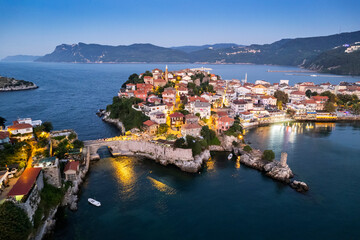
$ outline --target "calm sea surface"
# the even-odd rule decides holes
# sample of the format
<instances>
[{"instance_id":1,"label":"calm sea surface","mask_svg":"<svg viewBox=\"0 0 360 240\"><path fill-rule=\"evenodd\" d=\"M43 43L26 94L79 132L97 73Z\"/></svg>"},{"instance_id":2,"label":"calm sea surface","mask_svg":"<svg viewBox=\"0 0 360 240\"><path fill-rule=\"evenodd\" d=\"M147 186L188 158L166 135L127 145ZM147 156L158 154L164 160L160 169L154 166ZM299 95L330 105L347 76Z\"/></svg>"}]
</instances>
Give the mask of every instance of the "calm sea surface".
<instances>
[{"instance_id":1,"label":"calm sea surface","mask_svg":"<svg viewBox=\"0 0 360 240\"><path fill-rule=\"evenodd\" d=\"M77 212L65 211L65 215L58 222L53 238L60 239L276 239L360 239L360 190L358 186L360 182L360 124L277 124L250 130L247 135L247 140L254 146L263 149L274 149L278 158L283 150L288 152L288 163L298 179L307 182L311 190L305 194L300 194L280 183L274 182L260 173L235 162L226 160L226 155L216 155L208 162L200 174L186 174L173 167L165 167L157 164L150 160L125 157L115 158L105 158L92 164L90 172L80 194L79 207ZM0 75L32 81L41 87L36 90L4 93L0 93L0 115L8 120L7 124L19 117L30 117L52 122L56 129L71 128L76 130L81 140L94 139L118 135L118 130L102 122L95 114L96 110L109 104L121 85L132 72L140 73L157 67L164 68L164 64L59 64L37 63L0 63ZM270 66L245 65L206 65L213 68L213 73L219 74L225 79L242 79L247 72L249 82L261 79L276 83L281 79L289 79L291 84L303 81L326 82L359 81L359 78L294 76L283 73L270 73L266 70L289 70L297 68ZM100 209L87 204L87 197L92 197L102 202ZM170 70L202 66L186 64L169 64Z\"/></svg>"}]
</instances>

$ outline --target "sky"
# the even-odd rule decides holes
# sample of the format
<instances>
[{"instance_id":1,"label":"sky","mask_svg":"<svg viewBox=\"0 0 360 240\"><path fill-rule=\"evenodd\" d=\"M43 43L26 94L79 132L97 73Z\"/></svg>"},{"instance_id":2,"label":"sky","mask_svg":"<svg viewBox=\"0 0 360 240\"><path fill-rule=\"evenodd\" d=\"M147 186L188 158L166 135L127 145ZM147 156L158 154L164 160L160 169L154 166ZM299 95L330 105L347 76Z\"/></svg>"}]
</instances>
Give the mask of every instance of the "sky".
<instances>
[{"instance_id":1,"label":"sky","mask_svg":"<svg viewBox=\"0 0 360 240\"><path fill-rule=\"evenodd\" d=\"M0 58L11 55L23 54L36 55L42 55L52 52L56 46L64 43L71 44L80 42L113 45L127 45L135 43L149 43L166 47L186 45L200 45L217 43L258 44L270 43L285 38L320 36L360 30L360 0L354 0L250 0L246 1L240 0L134 0L127 1L120 0L0 0Z\"/></svg>"}]
</instances>

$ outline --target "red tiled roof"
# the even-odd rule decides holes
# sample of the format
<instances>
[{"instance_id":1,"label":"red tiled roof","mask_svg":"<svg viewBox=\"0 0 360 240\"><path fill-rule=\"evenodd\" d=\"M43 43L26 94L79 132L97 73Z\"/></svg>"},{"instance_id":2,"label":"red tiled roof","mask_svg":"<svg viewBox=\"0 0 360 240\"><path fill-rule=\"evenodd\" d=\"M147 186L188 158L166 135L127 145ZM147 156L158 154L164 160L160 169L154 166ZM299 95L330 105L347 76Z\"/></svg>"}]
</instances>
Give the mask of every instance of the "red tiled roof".
<instances>
[{"instance_id":1,"label":"red tiled roof","mask_svg":"<svg viewBox=\"0 0 360 240\"><path fill-rule=\"evenodd\" d=\"M23 123L24 124L19 124L13 125L8 127L9 130L16 130L23 129L32 128L32 125L31 124Z\"/></svg>"},{"instance_id":2,"label":"red tiled roof","mask_svg":"<svg viewBox=\"0 0 360 240\"><path fill-rule=\"evenodd\" d=\"M312 97L315 101L324 100L328 100L328 97L326 96L314 96Z\"/></svg>"},{"instance_id":3,"label":"red tiled roof","mask_svg":"<svg viewBox=\"0 0 360 240\"><path fill-rule=\"evenodd\" d=\"M202 97L197 96L193 96L193 98L191 95L189 98L188 96L188 101L191 102L197 101L204 102L209 102L207 100Z\"/></svg>"},{"instance_id":4,"label":"red tiled roof","mask_svg":"<svg viewBox=\"0 0 360 240\"><path fill-rule=\"evenodd\" d=\"M228 114L228 113L224 111L217 111L217 115L221 117L229 115Z\"/></svg>"},{"instance_id":5,"label":"red tiled roof","mask_svg":"<svg viewBox=\"0 0 360 240\"><path fill-rule=\"evenodd\" d=\"M184 129L194 129L203 128L197 123L192 123L190 124L185 124L181 127Z\"/></svg>"},{"instance_id":6,"label":"red tiled roof","mask_svg":"<svg viewBox=\"0 0 360 240\"><path fill-rule=\"evenodd\" d=\"M227 116L222 116L224 117L220 117L219 120L219 121L224 122L234 122L234 119Z\"/></svg>"},{"instance_id":7,"label":"red tiled roof","mask_svg":"<svg viewBox=\"0 0 360 240\"><path fill-rule=\"evenodd\" d=\"M239 114L246 115L250 115L251 113L247 111L248 112L242 112Z\"/></svg>"},{"instance_id":8,"label":"red tiled roof","mask_svg":"<svg viewBox=\"0 0 360 240\"><path fill-rule=\"evenodd\" d=\"M184 117L184 115L183 114L179 112L175 112L175 113L169 115L170 118Z\"/></svg>"},{"instance_id":9,"label":"red tiled roof","mask_svg":"<svg viewBox=\"0 0 360 240\"><path fill-rule=\"evenodd\" d=\"M64 169L64 173L69 170L72 170L77 171L79 165L79 161L69 161L66 165Z\"/></svg>"},{"instance_id":10,"label":"red tiled roof","mask_svg":"<svg viewBox=\"0 0 360 240\"><path fill-rule=\"evenodd\" d=\"M305 95L305 92L301 91L294 91L290 93L292 94L290 95Z\"/></svg>"},{"instance_id":11,"label":"red tiled roof","mask_svg":"<svg viewBox=\"0 0 360 240\"><path fill-rule=\"evenodd\" d=\"M10 135L8 131L0 131L0 138L1 140L9 137L9 135Z\"/></svg>"},{"instance_id":12,"label":"red tiled roof","mask_svg":"<svg viewBox=\"0 0 360 240\"><path fill-rule=\"evenodd\" d=\"M155 124L153 121L149 120L146 120L148 121L143 122L143 124L149 127Z\"/></svg>"},{"instance_id":13,"label":"red tiled roof","mask_svg":"<svg viewBox=\"0 0 360 240\"><path fill-rule=\"evenodd\" d=\"M13 196L24 195L28 194L32 187L35 183L38 176L40 174L41 168L26 168L16 183L13 187L8 194L8 196Z\"/></svg>"}]
</instances>

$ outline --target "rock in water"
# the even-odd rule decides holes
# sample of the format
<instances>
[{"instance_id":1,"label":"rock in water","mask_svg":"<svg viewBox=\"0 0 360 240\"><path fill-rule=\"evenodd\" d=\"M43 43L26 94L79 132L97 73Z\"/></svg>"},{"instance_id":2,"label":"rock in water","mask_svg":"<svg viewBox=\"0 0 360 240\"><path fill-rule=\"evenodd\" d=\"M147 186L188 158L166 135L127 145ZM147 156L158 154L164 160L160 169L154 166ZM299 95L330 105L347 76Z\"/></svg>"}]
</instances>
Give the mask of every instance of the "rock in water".
<instances>
[{"instance_id":1,"label":"rock in water","mask_svg":"<svg viewBox=\"0 0 360 240\"><path fill-rule=\"evenodd\" d=\"M295 180L291 182L290 185L292 188L299 192L305 192L309 190L309 189L308 185L304 182L299 181Z\"/></svg>"}]
</instances>

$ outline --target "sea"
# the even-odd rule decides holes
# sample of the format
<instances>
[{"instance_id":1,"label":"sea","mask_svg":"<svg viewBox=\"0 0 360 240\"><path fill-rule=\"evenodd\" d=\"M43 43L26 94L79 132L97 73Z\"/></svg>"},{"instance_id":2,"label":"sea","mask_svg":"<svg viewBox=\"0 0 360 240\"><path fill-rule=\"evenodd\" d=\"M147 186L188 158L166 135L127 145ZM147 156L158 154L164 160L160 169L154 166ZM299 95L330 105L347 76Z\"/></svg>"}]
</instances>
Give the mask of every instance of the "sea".
<instances>
[{"instance_id":1,"label":"sea","mask_svg":"<svg viewBox=\"0 0 360 240\"><path fill-rule=\"evenodd\" d=\"M214 153L199 174L184 173L174 166L162 166L149 159L128 157L112 158L104 153L101 160L93 163L79 195L78 211L60 209L55 230L47 239L360 239L360 190L357 184L360 183L360 123L282 123L251 129L246 134L246 141L256 148L274 150L277 160L282 152L288 152L288 163L298 180L306 182L311 189L305 194L298 193L284 184L272 180L255 170L248 168L237 161L228 161L226 153ZM0 62L0 75L34 82L40 87L35 90L12 92L0 92L0 116L7 119L7 125L18 118L28 117L52 122L55 129L74 129L82 141L115 136L120 133L116 128L103 122L95 114L97 110L111 103L121 86L131 73L140 73L156 68L164 69L166 64L78 64L64 63ZM360 81L359 77L329 75L313 73L294 75L284 72L267 72L272 71L300 71L295 67L240 64L234 65L167 64L170 70L200 67L212 68L211 73L221 75L223 79L244 79L246 74L249 82L264 80L273 83L288 79L291 84L308 81L317 83L328 82L336 84L342 81L354 82ZM89 197L99 200L103 206L97 208L87 203Z\"/></svg>"}]
</instances>

